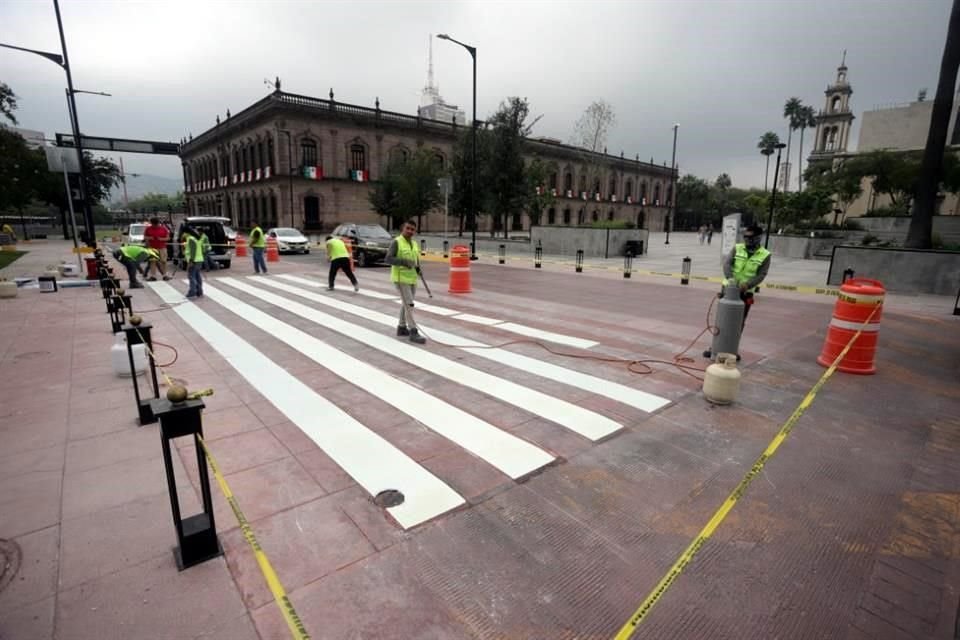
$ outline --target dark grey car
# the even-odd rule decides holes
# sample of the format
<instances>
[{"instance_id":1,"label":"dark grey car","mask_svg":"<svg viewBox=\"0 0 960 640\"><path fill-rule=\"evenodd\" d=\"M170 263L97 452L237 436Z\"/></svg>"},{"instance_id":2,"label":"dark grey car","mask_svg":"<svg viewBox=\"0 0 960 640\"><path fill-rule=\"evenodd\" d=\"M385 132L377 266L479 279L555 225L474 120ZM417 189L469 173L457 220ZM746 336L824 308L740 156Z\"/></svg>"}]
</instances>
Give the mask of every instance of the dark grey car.
<instances>
[{"instance_id":1,"label":"dark grey car","mask_svg":"<svg viewBox=\"0 0 960 640\"><path fill-rule=\"evenodd\" d=\"M383 262L393 237L388 231L378 224L362 224L348 223L342 224L335 228L331 235L349 239L353 246L353 255L356 265L360 267L368 266L376 263Z\"/></svg>"}]
</instances>

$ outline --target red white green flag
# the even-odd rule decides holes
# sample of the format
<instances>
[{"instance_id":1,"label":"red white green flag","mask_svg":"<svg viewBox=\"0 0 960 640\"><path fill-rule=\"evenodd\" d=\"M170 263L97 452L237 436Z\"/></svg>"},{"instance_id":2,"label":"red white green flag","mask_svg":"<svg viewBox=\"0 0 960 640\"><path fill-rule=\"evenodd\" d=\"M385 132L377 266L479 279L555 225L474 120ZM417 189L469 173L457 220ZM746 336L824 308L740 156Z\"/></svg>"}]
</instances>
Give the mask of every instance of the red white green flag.
<instances>
[{"instance_id":1,"label":"red white green flag","mask_svg":"<svg viewBox=\"0 0 960 640\"><path fill-rule=\"evenodd\" d=\"M323 180L323 168L320 166L302 166L302 176L307 179L314 180Z\"/></svg>"},{"instance_id":2,"label":"red white green flag","mask_svg":"<svg viewBox=\"0 0 960 640\"><path fill-rule=\"evenodd\" d=\"M361 182L365 182L369 181L369 176L368 171L364 170L351 170L350 174L351 180Z\"/></svg>"}]
</instances>

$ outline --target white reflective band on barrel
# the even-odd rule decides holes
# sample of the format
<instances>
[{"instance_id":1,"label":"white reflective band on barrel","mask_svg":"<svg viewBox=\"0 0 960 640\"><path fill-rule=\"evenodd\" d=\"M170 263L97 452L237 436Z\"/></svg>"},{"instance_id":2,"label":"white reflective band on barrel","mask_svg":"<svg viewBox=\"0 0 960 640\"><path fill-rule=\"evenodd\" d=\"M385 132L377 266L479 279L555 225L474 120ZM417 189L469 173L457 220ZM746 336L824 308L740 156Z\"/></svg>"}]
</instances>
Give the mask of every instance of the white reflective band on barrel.
<instances>
[{"instance_id":1,"label":"white reflective band on barrel","mask_svg":"<svg viewBox=\"0 0 960 640\"><path fill-rule=\"evenodd\" d=\"M879 329L879 322L872 322L866 325L861 322L857 322L841 320L836 318L832 318L829 325L839 328L854 331L860 330L862 328L863 332L877 332Z\"/></svg>"},{"instance_id":2,"label":"white reflective band on barrel","mask_svg":"<svg viewBox=\"0 0 960 640\"><path fill-rule=\"evenodd\" d=\"M450 271L470 271L470 267L450 267Z\"/></svg>"},{"instance_id":3,"label":"white reflective band on barrel","mask_svg":"<svg viewBox=\"0 0 960 640\"><path fill-rule=\"evenodd\" d=\"M851 293L841 290L840 297L851 301L858 304L866 304L870 303L877 304L884 302L884 294L877 295L869 294L865 294Z\"/></svg>"}]
</instances>

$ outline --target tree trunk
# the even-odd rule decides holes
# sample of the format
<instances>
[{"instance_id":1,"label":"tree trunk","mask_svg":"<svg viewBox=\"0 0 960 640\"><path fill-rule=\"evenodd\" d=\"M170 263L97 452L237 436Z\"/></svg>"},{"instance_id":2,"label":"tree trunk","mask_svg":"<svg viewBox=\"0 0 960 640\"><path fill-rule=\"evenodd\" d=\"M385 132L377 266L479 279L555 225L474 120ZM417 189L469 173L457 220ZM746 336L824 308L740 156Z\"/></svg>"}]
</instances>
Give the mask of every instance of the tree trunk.
<instances>
[{"instance_id":1,"label":"tree trunk","mask_svg":"<svg viewBox=\"0 0 960 640\"><path fill-rule=\"evenodd\" d=\"M802 190L802 170L803 142L805 127L800 127L800 138L798 158L798 192Z\"/></svg>"},{"instance_id":2,"label":"tree trunk","mask_svg":"<svg viewBox=\"0 0 960 640\"><path fill-rule=\"evenodd\" d=\"M767 192L768 190L769 166L770 160L770 154L766 154L765 183L764 191Z\"/></svg>"},{"instance_id":3,"label":"tree trunk","mask_svg":"<svg viewBox=\"0 0 960 640\"><path fill-rule=\"evenodd\" d=\"M928 136L916 189L913 212L905 244L906 248L929 249L932 244L932 225L937 191L942 178L943 158L950 118L953 110L953 95L960 63L960 0L954 0L942 59L938 84L932 112Z\"/></svg>"},{"instance_id":4,"label":"tree trunk","mask_svg":"<svg viewBox=\"0 0 960 640\"><path fill-rule=\"evenodd\" d=\"M790 153L791 151L792 128L788 126L788 140L786 148L786 153L787 163L789 164ZM789 190L789 179L784 179L784 187L781 191L786 194ZM776 172L775 174L775 181L776 179ZM776 188L776 185L773 187Z\"/></svg>"}]
</instances>

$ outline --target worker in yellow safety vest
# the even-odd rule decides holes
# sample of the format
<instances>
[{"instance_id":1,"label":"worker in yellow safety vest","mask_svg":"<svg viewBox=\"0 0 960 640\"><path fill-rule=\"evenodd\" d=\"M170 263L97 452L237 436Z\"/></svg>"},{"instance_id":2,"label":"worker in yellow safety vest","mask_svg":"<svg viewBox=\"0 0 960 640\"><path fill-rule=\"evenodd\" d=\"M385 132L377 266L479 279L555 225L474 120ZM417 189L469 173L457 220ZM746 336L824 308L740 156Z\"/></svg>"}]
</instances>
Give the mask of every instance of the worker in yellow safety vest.
<instances>
[{"instance_id":1,"label":"worker in yellow safety vest","mask_svg":"<svg viewBox=\"0 0 960 640\"><path fill-rule=\"evenodd\" d=\"M725 287L732 279L739 285L741 299L744 303L743 327L749 311L754 302L754 294L768 274L771 262L771 252L759 244L764 230L755 224L746 228L743 233L743 242L736 244L729 257L724 261L723 268L725 279L723 283Z\"/></svg>"},{"instance_id":2,"label":"worker in yellow safety vest","mask_svg":"<svg viewBox=\"0 0 960 640\"><path fill-rule=\"evenodd\" d=\"M402 303L397 330L397 336L408 336L410 341L417 344L423 344L427 341L419 332L413 313L417 279L420 269L419 261L420 253L418 241L413 239L417 226L415 220L408 220L404 224L400 235L393 239L386 255L386 263L391 265L391 280L396 286L400 294Z\"/></svg>"},{"instance_id":3,"label":"worker in yellow safety vest","mask_svg":"<svg viewBox=\"0 0 960 640\"><path fill-rule=\"evenodd\" d=\"M159 260L160 256L156 250L137 245L125 245L120 247L113 252L113 257L124 266L127 270L129 281L128 287L132 289L139 288L143 288L143 286L138 280L137 275L139 271L139 265L143 263L153 263ZM147 270L145 267L144 276Z\"/></svg>"},{"instance_id":4,"label":"worker in yellow safety vest","mask_svg":"<svg viewBox=\"0 0 960 640\"><path fill-rule=\"evenodd\" d=\"M265 235L258 222L253 222L250 234L250 246L252 250L255 273L258 274L260 273L267 274L267 269L264 257L264 253L266 244L266 240Z\"/></svg>"},{"instance_id":5,"label":"worker in yellow safety vest","mask_svg":"<svg viewBox=\"0 0 960 640\"><path fill-rule=\"evenodd\" d=\"M339 270L343 270L354 287L354 291L359 291L358 281L353 272L351 267L350 254L344 242L341 238L330 235L326 236L326 246L327 258L330 264L328 280L328 291L334 290L336 276Z\"/></svg>"},{"instance_id":6,"label":"worker in yellow safety vest","mask_svg":"<svg viewBox=\"0 0 960 640\"><path fill-rule=\"evenodd\" d=\"M189 282L189 286L186 298L196 298L203 297L202 267L205 259L203 247L200 237L200 232L189 226L185 228L183 233L185 241L184 256L187 263L187 269Z\"/></svg>"}]
</instances>

